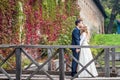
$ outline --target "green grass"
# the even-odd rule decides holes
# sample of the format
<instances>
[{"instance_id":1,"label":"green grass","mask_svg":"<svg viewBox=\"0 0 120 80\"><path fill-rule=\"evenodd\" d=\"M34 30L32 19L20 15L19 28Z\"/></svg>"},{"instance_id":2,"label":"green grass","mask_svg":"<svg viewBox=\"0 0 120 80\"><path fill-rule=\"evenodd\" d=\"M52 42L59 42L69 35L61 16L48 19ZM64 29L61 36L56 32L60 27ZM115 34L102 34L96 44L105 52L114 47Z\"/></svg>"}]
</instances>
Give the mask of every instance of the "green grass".
<instances>
[{"instance_id":1,"label":"green grass","mask_svg":"<svg viewBox=\"0 0 120 80\"><path fill-rule=\"evenodd\" d=\"M97 45L111 46L119 46L120 44L120 34L94 34L91 39L90 41L90 45L94 45L92 46ZM102 50L100 49L91 49L93 54L95 55ZM118 52L120 52L120 48L119 48L115 50Z\"/></svg>"},{"instance_id":2,"label":"green grass","mask_svg":"<svg viewBox=\"0 0 120 80\"><path fill-rule=\"evenodd\" d=\"M112 45L116 46L119 46L120 44L120 34L95 34L91 39L91 40L90 44L93 45L107 45L114 46Z\"/></svg>"}]
</instances>

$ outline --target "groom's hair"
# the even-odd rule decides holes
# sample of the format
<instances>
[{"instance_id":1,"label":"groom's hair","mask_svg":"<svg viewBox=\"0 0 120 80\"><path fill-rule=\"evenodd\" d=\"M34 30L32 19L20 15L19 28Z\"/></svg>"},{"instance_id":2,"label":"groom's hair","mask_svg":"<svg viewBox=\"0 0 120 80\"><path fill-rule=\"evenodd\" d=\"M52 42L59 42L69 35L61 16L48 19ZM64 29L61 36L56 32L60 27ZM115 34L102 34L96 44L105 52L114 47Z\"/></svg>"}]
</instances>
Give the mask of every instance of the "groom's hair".
<instances>
[{"instance_id":1,"label":"groom's hair","mask_svg":"<svg viewBox=\"0 0 120 80\"><path fill-rule=\"evenodd\" d=\"M76 27L78 24L79 23L83 20L80 19L77 19L75 22Z\"/></svg>"}]
</instances>

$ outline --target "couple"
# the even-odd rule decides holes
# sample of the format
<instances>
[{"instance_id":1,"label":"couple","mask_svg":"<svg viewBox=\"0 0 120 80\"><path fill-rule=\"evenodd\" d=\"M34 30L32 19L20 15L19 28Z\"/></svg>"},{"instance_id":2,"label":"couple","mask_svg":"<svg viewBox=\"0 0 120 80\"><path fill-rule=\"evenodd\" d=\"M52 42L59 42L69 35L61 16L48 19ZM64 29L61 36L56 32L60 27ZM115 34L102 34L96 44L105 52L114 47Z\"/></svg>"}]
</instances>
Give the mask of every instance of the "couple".
<instances>
[{"instance_id":1,"label":"couple","mask_svg":"<svg viewBox=\"0 0 120 80\"><path fill-rule=\"evenodd\" d=\"M76 20L75 22L76 28L73 30L72 35L72 45L73 45L88 46L89 44L88 43L88 39L87 41L88 34L87 27L84 25L83 24L82 20ZM75 48L72 48L73 55L84 67L90 60L94 59L93 58L90 48L83 48L79 49ZM75 62L77 61L72 60L72 69L71 76L73 77L76 73L82 69L82 67ZM93 61L86 69L94 76L98 76L97 70L96 69L95 64ZM80 77L91 77L91 75L85 70L84 70L77 76Z\"/></svg>"}]
</instances>

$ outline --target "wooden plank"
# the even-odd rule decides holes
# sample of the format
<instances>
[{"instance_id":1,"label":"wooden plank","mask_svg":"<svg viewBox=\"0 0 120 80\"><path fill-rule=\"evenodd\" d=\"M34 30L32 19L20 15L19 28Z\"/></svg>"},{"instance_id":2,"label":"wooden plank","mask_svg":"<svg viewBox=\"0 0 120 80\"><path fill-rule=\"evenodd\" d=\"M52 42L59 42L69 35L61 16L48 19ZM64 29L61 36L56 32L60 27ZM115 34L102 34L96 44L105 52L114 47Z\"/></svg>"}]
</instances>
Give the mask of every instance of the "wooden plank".
<instances>
[{"instance_id":1,"label":"wooden plank","mask_svg":"<svg viewBox=\"0 0 120 80\"><path fill-rule=\"evenodd\" d=\"M64 67L64 49L60 49L59 58L59 67L60 65L59 69L60 73L60 77L59 80L65 80L65 76Z\"/></svg>"},{"instance_id":2,"label":"wooden plank","mask_svg":"<svg viewBox=\"0 0 120 80\"><path fill-rule=\"evenodd\" d=\"M113 48L111 49L112 53L112 69L115 69L115 48Z\"/></svg>"},{"instance_id":3,"label":"wooden plank","mask_svg":"<svg viewBox=\"0 0 120 80\"><path fill-rule=\"evenodd\" d=\"M48 58L52 56L52 49L47 49L48 54ZM51 59L48 63L48 70L51 70Z\"/></svg>"},{"instance_id":4,"label":"wooden plank","mask_svg":"<svg viewBox=\"0 0 120 80\"><path fill-rule=\"evenodd\" d=\"M18 48L15 50L16 60L16 80L21 80L22 69L20 68L22 67L21 64L21 50L22 49Z\"/></svg>"},{"instance_id":5,"label":"wooden plank","mask_svg":"<svg viewBox=\"0 0 120 80\"><path fill-rule=\"evenodd\" d=\"M94 46L86 46L72 45L14 45L2 44L1 46L0 44L0 48L120 48L120 46L106 46L102 45Z\"/></svg>"},{"instance_id":6,"label":"wooden plank","mask_svg":"<svg viewBox=\"0 0 120 80\"><path fill-rule=\"evenodd\" d=\"M105 49L105 60L104 58L105 62L105 77L110 77L110 72L109 59L109 48Z\"/></svg>"},{"instance_id":7,"label":"wooden plank","mask_svg":"<svg viewBox=\"0 0 120 80\"><path fill-rule=\"evenodd\" d=\"M11 67L9 68L13 69L13 67L7 60L6 63ZM1 55L0 54L0 59L3 61L6 59Z\"/></svg>"},{"instance_id":8,"label":"wooden plank","mask_svg":"<svg viewBox=\"0 0 120 80\"><path fill-rule=\"evenodd\" d=\"M77 78L73 80L120 80L120 77L98 77L94 78Z\"/></svg>"},{"instance_id":9,"label":"wooden plank","mask_svg":"<svg viewBox=\"0 0 120 80\"><path fill-rule=\"evenodd\" d=\"M41 53L35 60L36 61L41 58L41 57L45 52L45 51ZM34 63L30 63L24 70L26 70L30 68L30 66Z\"/></svg>"},{"instance_id":10,"label":"wooden plank","mask_svg":"<svg viewBox=\"0 0 120 80\"><path fill-rule=\"evenodd\" d=\"M34 72L36 70L26 70L22 71L22 74L30 74ZM47 73L49 73L51 75L59 75L59 71L47 71ZM17 71L15 70L7 70L6 72L9 74L13 74ZM37 72L39 73L35 73L38 75L44 75L46 74L42 71ZM70 76L71 74L71 72L67 72L66 70L65 75ZM3 73L1 72L0 72L1 75Z\"/></svg>"},{"instance_id":11,"label":"wooden plank","mask_svg":"<svg viewBox=\"0 0 120 80\"><path fill-rule=\"evenodd\" d=\"M2 68L0 68L0 72L1 70L3 74L4 72L4 75L8 78L10 79L8 80L13 80L7 72Z\"/></svg>"},{"instance_id":12,"label":"wooden plank","mask_svg":"<svg viewBox=\"0 0 120 80\"><path fill-rule=\"evenodd\" d=\"M115 52L115 54L120 54L120 52ZM114 52L109 52L111 54Z\"/></svg>"},{"instance_id":13,"label":"wooden plank","mask_svg":"<svg viewBox=\"0 0 120 80\"><path fill-rule=\"evenodd\" d=\"M48 64L48 60L49 62L57 53L54 54L49 58L41 65L38 64L30 55L26 53L24 49L22 49L22 51L32 62L34 64L38 67L27 79L28 80L31 78L32 78L32 76L41 70L52 80L54 80L52 78L46 71L42 70L42 68L47 62Z\"/></svg>"},{"instance_id":14,"label":"wooden plank","mask_svg":"<svg viewBox=\"0 0 120 80\"><path fill-rule=\"evenodd\" d=\"M112 72L115 73L116 73L115 60L115 48L113 48L111 49L112 53Z\"/></svg>"},{"instance_id":15,"label":"wooden plank","mask_svg":"<svg viewBox=\"0 0 120 80\"><path fill-rule=\"evenodd\" d=\"M15 51L14 49L4 60L0 63L0 68L12 55L13 57L13 55Z\"/></svg>"},{"instance_id":16,"label":"wooden plank","mask_svg":"<svg viewBox=\"0 0 120 80\"><path fill-rule=\"evenodd\" d=\"M23 72L22 70L22 75L26 74L30 74L34 72L34 70L24 70ZM59 75L59 71L45 71L51 75ZM15 70L9 70L11 71L6 70L7 73L10 74L10 75L15 73L17 71ZM43 71L39 71L39 72L34 75L46 75ZM99 75L97 76L101 77L104 77L105 73L104 72L100 72L98 73ZM120 74L116 75L118 74L110 73L111 77L115 77L120 76ZM69 71L70 72L66 71L65 72L66 77L67 76L71 76L71 72ZM97 71L99 69L97 66ZM0 75L2 74L1 72ZM120 68L119 67L119 69L120 69Z\"/></svg>"},{"instance_id":17,"label":"wooden plank","mask_svg":"<svg viewBox=\"0 0 120 80\"><path fill-rule=\"evenodd\" d=\"M33 48L120 48L120 46L105 46L101 45L95 46L86 46L72 45L20 45L20 47Z\"/></svg>"},{"instance_id":18,"label":"wooden plank","mask_svg":"<svg viewBox=\"0 0 120 80\"><path fill-rule=\"evenodd\" d=\"M73 80L120 80L120 77L96 77L92 78L94 77L91 77L87 78L76 78ZM33 75L35 76L30 79L31 80L51 80L45 75ZM8 80L8 79L4 74L0 74L0 80ZM30 74L23 74L22 76L22 80L26 80L29 75ZM54 80L59 80L59 75L50 75L52 76ZM10 74L10 75L12 78L13 79L17 80L16 79L15 74ZM65 80L70 80L71 78L71 76L65 76Z\"/></svg>"}]
</instances>

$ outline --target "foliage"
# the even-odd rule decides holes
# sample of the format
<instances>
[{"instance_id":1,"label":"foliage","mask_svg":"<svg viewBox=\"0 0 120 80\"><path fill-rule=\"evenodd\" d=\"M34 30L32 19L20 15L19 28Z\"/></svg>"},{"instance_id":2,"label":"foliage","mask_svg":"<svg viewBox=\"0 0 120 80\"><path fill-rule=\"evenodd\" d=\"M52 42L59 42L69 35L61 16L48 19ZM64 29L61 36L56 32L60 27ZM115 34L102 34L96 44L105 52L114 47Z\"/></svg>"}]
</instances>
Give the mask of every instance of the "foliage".
<instances>
[{"instance_id":1,"label":"foliage","mask_svg":"<svg viewBox=\"0 0 120 80\"><path fill-rule=\"evenodd\" d=\"M94 45L120 45L120 35L118 34L97 34L92 38L91 43Z\"/></svg>"},{"instance_id":2,"label":"foliage","mask_svg":"<svg viewBox=\"0 0 120 80\"><path fill-rule=\"evenodd\" d=\"M115 46L120 45L120 35L118 34L94 34L91 39L90 41L90 45L97 45L95 46L100 45L105 45L108 46L106 45L111 46ZM102 49L92 49L93 54L95 55Z\"/></svg>"},{"instance_id":3,"label":"foliage","mask_svg":"<svg viewBox=\"0 0 120 80\"><path fill-rule=\"evenodd\" d=\"M60 0L54 1L56 0L45 0L41 1L38 0L31 2L30 1L26 1L24 4L24 12L26 16L26 22L25 26L26 32L26 40L27 44L39 44L37 43L43 44L43 42L41 43L41 39L44 40L42 35L45 35L43 36L47 37L47 41L44 42L46 44L53 44L54 40L55 42L57 38L58 38L62 28L62 24L64 21L65 20L70 16L76 15L76 11L75 6L73 6L75 1L73 0L67 0L64 2L63 2ZM40 34L37 33L40 32Z\"/></svg>"},{"instance_id":4,"label":"foliage","mask_svg":"<svg viewBox=\"0 0 120 80\"><path fill-rule=\"evenodd\" d=\"M28 65L32 62L27 58L23 58L22 61L22 65L23 69L26 65Z\"/></svg>"},{"instance_id":5,"label":"foliage","mask_svg":"<svg viewBox=\"0 0 120 80\"><path fill-rule=\"evenodd\" d=\"M104 8L109 8L110 10L113 5L114 4L112 4L114 0L101 0L102 4L103 4Z\"/></svg>"},{"instance_id":6,"label":"foliage","mask_svg":"<svg viewBox=\"0 0 120 80\"><path fill-rule=\"evenodd\" d=\"M79 11L75 2L77 0L65 0L64 2L61 0L0 0L0 44L44 44L55 44L53 43L60 44L70 44L71 38L71 33L69 33L69 31L71 32L74 26L74 21L78 16ZM8 49L2 49L1 51L0 49L0 54L4 55L2 56L7 56L12 50L13 49L6 50ZM28 50L31 54L31 52L36 53L39 55L42 52L35 52L38 50Z\"/></svg>"},{"instance_id":7,"label":"foliage","mask_svg":"<svg viewBox=\"0 0 120 80\"><path fill-rule=\"evenodd\" d=\"M16 4L14 3L17 3L13 0L8 0L10 1L4 0L0 0L0 44L8 44L13 43L18 44L19 41L17 35L18 37L18 29L20 28L17 28L16 23L17 20L15 20L15 16L17 15L15 10L16 8Z\"/></svg>"},{"instance_id":8,"label":"foliage","mask_svg":"<svg viewBox=\"0 0 120 80\"><path fill-rule=\"evenodd\" d=\"M120 12L120 8L119 4L120 6L120 1L118 0L101 0L102 3L105 9L108 16L107 20L105 22L106 25L105 30L106 33L115 33L116 31L116 26L114 26L114 22L117 16L117 19Z\"/></svg>"},{"instance_id":9,"label":"foliage","mask_svg":"<svg viewBox=\"0 0 120 80\"><path fill-rule=\"evenodd\" d=\"M60 34L58 39L57 40L55 44L62 45L67 45L71 44L71 35L72 31L75 26L74 21L77 19L75 18L77 17L73 16L68 18L62 23L62 27L63 27L61 31L61 34Z\"/></svg>"},{"instance_id":10,"label":"foliage","mask_svg":"<svg viewBox=\"0 0 120 80\"><path fill-rule=\"evenodd\" d=\"M107 31L108 25L110 21L110 17L111 9L107 8L105 8L106 13L108 17L105 19L105 33L107 33ZM116 33L117 29L117 25L116 20L114 20L112 33ZM117 14L116 19L119 19L120 17L120 15L118 15Z\"/></svg>"},{"instance_id":11,"label":"foliage","mask_svg":"<svg viewBox=\"0 0 120 80\"><path fill-rule=\"evenodd\" d=\"M46 20L55 20L56 16L55 17L56 13L56 9L57 3L56 5L55 0L44 0L42 3L42 10L43 18Z\"/></svg>"},{"instance_id":12,"label":"foliage","mask_svg":"<svg viewBox=\"0 0 120 80\"><path fill-rule=\"evenodd\" d=\"M14 0L8 0L10 1L6 0L0 0L0 44L19 44L19 31L20 27L19 29L18 16L21 14L18 14L18 8L19 4L18 6L18 1ZM11 54L12 49L1 49L0 51L0 55L1 53L3 57L6 57L10 52ZM14 60L13 57L10 61L14 66ZM3 65L6 66L8 65Z\"/></svg>"},{"instance_id":13,"label":"foliage","mask_svg":"<svg viewBox=\"0 0 120 80\"><path fill-rule=\"evenodd\" d=\"M1 0L0 3L0 17L1 21L0 24L1 28L0 26L1 33L0 31L1 44L10 44L8 43L17 44L21 44L19 43L28 44L37 44L41 42L42 36L43 35L47 36L48 42L45 44L51 44L51 41L55 41L58 38L62 28L64 20L72 16L77 16L79 11L76 10L76 7L75 0L65 0L65 2L64 2L60 0L55 1L55 0L20 0L16 1L12 0L6 1L8 0ZM8 35L9 34L11 35ZM10 36L12 37L9 37ZM21 39L23 40L20 40ZM50 40L50 43L49 42Z\"/></svg>"},{"instance_id":14,"label":"foliage","mask_svg":"<svg viewBox=\"0 0 120 80\"><path fill-rule=\"evenodd\" d=\"M2 65L2 67L8 70L12 69L16 67L15 60L15 56L14 55L8 59L7 62ZM0 60L1 63L3 61L1 60ZM4 58L5 60L5 56L3 56ZM1 53L0 56L2 56Z\"/></svg>"}]
</instances>

